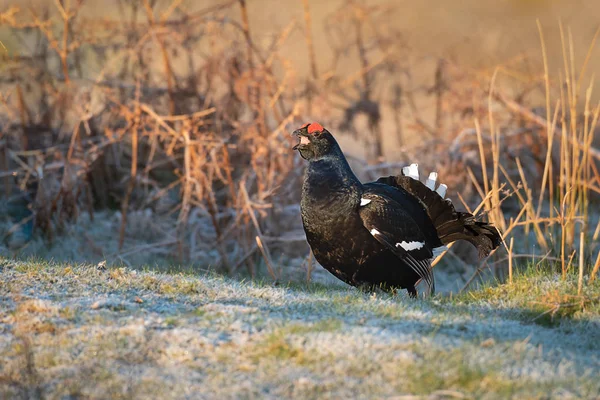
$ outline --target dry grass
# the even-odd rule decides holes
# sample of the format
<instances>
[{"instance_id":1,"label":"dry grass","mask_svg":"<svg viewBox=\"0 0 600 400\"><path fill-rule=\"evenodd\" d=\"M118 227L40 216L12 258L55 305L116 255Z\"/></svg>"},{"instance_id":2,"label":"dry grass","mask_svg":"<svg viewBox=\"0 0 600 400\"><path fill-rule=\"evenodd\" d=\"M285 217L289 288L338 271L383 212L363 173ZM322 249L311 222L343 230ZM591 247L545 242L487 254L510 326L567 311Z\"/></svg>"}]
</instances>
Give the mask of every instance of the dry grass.
<instances>
[{"instance_id":1,"label":"dry grass","mask_svg":"<svg viewBox=\"0 0 600 400\"><path fill-rule=\"evenodd\" d=\"M293 92L285 90L290 80L289 72L280 77L272 71L287 69L277 55L278 43L268 52L259 51L251 40L248 24L241 26L220 16L221 10L234 7L246 8L244 3L228 3L189 14L174 4L157 15L150 2L136 3L122 2L123 14L133 19L109 20L80 17L82 3L75 3L67 10L59 3L30 13L16 6L5 11L1 19L25 42L40 41L47 47L43 54L9 55L5 69L10 79L6 82L4 102L8 123L3 134L4 178L14 176L16 185L7 180L7 196L16 196L27 188L33 197L34 226L51 241L67 221L75 219L84 211L93 216L95 208L120 208L121 225L116 237L121 251L129 230L128 218L133 210L146 209L163 219L172 216L169 228L160 234L160 248L166 248L181 261L192 260L205 251L216 247L220 257L213 262L229 274L245 264L254 275L254 263L244 262L256 249L254 238L260 235L254 214L258 213L264 221L272 213L272 203L287 204L285 185L297 174L296 161L291 152L281 151L290 143L281 130L299 121ZM92 79L81 68L92 69L103 67ZM176 73L175 65L188 64L185 73ZM60 72L54 72L51 65L60 60ZM30 76L40 77L34 87L28 81ZM253 198L239 195L243 186ZM197 56L203 48L211 49L204 57ZM138 18L146 19L143 23L130 22ZM285 31L278 41L285 41ZM62 41L55 39L61 31Z\"/></svg>"},{"instance_id":2,"label":"dry grass","mask_svg":"<svg viewBox=\"0 0 600 400\"><path fill-rule=\"evenodd\" d=\"M573 57L574 51L572 42L568 42L561 25L561 34L566 68L560 75L560 98L554 100L546 57L546 48L542 27L538 24L545 70L544 79L546 98L546 118L539 117L498 93L495 81L502 70L497 69L492 76L488 93L488 129L487 136L490 146L483 146L484 136L479 120L475 119L477 141L480 160L482 185L471 170L469 175L482 200L483 208L492 222L501 229L508 252L509 275L512 273L513 258L519 250L514 250L512 235L525 240L527 246L533 245L545 253L542 258L559 261L563 281L571 273L578 272L572 259L579 260L579 293L583 282L585 266L597 251L598 231L600 221L595 210L600 189L600 175L597 168L600 163L600 153L593 145L600 113L600 103L594 106L591 101L594 84L593 75L587 89L583 84L588 60L593 52L599 29L590 46L586 60L580 70L575 70ZM495 110L498 104L503 105L546 130L535 130L535 140L545 139L545 154L528 151L525 156L534 158L529 163L522 162L524 148L514 147L515 141L511 139L512 132L502 134L497 121L499 115L506 117ZM514 216L514 209L507 213L501 204L510 197L516 198L518 214ZM586 93L583 107L579 103L582 90ZM579 109L583 109L583 117L578 116ZM526 136L526 132L519 132L520 137ZM563 85L563 73L567 78ZM593 282L593 273L588 281ZM585 246L586 240L592 246ZM510 248L507 240L510 236Z\"/></svg>"},{"instance_id":3,"label":"dry grass","mask_svg":"<svg viewBox=\"0 0 600 400\"><path fill-rule=\"evenodd\" d=\"M399 10L393 3L344 2L327 17L326 38L331 47L329 65L319 58L314 37L314 19L309 2L302 2L303 23L294 19L270 35L268 43L256 38L247 1L230 1L195 9L181 2L117 1L118 15L92 17L84 2L46 4L30 10L15 5L2 11L0 21L22 45L17 52L4 54L5 79L0 90L3 105L0 173L9 202L18 203L26 216L4 233L3 253L25 254L39 236L55 244L84 213L93 224L98 209L117 209L118 229L111 225L107 241L86 237L92 256L129 264L136 254L185 265L201 260L220 272L283 280L282 268L290 257L304 257L308 280L313 269L299 226L297 208L301 163L289 148L288 131L307 118L316 118L365 148L364 160L352 159L361 177L370 178L397 172L401 164L414 160L441 173L441 179L457 192L454 201L483 214L502 230L507 246L479 264L464 247L456 246L449 253L453 264L469 272L462 289L478 281L482 271L490 270L501 279L524 258L550 261L548 269L558 264L564 281L570 273L578 273L582 287L594 280L593 265L599 251L600 222L596 208L600 186L600 153L596 140L600 105L595 103L594 81L589 72L596 56L596 35L578 69L572 30L559 24L563 64L558 75L549 70L547 38L539 24L543 71L523 74L524 58L512 59L492 70L467 67L447 58L424 61L389 17ZM310 69L304 77L283 50L296 31L302 34ZM381 163L391 140L397 143L399 163ZM431 80L424 87L416 80L425 65L433 65ZM431 110L422 106L424 98L432 104ZM414 144L410 137L427 138ZM34 241L27 230L33 225ZM21 205L31 203L30 213Z\"/></svg>"}]
</instances>

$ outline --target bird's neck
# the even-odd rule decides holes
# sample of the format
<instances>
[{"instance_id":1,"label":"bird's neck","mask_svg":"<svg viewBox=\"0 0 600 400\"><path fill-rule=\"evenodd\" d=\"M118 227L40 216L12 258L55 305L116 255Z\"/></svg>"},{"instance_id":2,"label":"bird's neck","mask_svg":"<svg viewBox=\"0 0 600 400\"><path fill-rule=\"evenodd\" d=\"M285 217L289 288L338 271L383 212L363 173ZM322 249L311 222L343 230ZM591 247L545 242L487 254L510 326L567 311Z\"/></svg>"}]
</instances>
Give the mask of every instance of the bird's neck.
<instances>
[{"instance_id":1,"label":"bird's neck","mask_svg":"<svg viewBox=\"0 0 600 400\"><path fill-rule=\"evenodd\" d=\"M362 184L353 172L348 163L340 148L337 146L325 156L310 161L306 172L304 185L307 189L311 189L320 192L346 192L350 189L360 189ZM358 190L353 191L358 193Z\"/></svg>"}]
</instances>

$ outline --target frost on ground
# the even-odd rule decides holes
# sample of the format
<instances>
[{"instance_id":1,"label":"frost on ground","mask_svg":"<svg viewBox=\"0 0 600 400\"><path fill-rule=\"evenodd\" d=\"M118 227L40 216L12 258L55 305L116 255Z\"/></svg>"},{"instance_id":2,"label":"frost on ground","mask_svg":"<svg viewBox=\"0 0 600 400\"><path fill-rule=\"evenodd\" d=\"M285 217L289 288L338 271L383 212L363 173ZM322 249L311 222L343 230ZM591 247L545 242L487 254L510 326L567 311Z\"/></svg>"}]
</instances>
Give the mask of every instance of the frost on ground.
<instances>
[{"instance_id":1,"label":"frost on ground","mask_svg":"<svg viewBox=\"0 0 600 400\"><path fill-rule=\"evenodd\" d=\"M103 270L93 266L0 260L0 398L45 398L49 399L106 398L366 398L415 395L419 398L599 398L600 390L600 316L597 303L550 322L533 301L536 290L559 291L563 283L549 277L534 283L535 289L517 295L486 289L455 299L411 300L404 296L368 295L351 288L318 285L278 287L267 284L236 282L212 275L173 275L122 269Z\"/></svg>"}]
</instances>

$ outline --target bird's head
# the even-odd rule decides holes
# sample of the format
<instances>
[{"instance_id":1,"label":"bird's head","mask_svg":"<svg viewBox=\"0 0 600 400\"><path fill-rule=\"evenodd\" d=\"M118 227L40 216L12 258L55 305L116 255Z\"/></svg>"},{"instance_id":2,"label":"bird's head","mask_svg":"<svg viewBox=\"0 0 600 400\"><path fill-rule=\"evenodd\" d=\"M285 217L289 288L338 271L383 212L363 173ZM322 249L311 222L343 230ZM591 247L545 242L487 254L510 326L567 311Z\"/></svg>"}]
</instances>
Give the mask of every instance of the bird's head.
<instances>
[{"instance_id":1,"label":"bird's head","mask_svg":"<svg viewBox=\"0 0 600 400\"><path fill-rule=\"evenodd\" d=\"M337 143L333 137L333 135L317 122L308 123L291 133L298 138L298 143L293 148L294 150L298 150L303 159L309 160L318 159L327 155L337 147Z\"/></svg>"}]
</instances>

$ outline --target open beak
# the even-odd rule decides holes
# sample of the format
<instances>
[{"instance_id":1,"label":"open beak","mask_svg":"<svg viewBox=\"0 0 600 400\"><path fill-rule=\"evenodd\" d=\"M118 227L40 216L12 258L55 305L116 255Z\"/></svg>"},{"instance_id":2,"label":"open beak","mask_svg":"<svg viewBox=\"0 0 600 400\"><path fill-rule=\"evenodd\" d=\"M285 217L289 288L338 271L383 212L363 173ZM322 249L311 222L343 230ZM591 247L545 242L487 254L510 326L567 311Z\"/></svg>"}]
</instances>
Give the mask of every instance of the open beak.
<instances>
[{"instance_id":1,"label":"open beak","mask_svg":"<svg viewBox=\"0 0 600 400\"><path fill-rule=\"evenodd\" d=\"M298 137L299 141L298 142L293 148L293 150L296 150L301 146L310 144L310 140L307 135L306 137L305 129L298 129L292 133L292 135Z\"/></svg>"}]
</instances>

